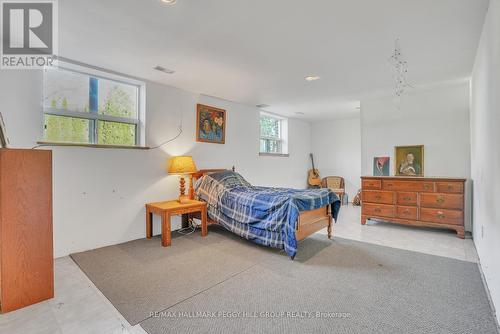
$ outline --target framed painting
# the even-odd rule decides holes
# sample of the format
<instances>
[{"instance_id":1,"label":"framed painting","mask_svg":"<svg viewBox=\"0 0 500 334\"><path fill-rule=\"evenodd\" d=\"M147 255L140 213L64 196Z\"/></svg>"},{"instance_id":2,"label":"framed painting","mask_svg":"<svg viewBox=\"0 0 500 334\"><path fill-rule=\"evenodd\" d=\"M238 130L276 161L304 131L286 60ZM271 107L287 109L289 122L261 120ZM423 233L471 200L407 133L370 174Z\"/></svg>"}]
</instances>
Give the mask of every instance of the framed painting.
<instances>
[{"instance_id":1,"label":"framed painting","mask_svg":"<svg viewBox=\"0 0 500 334\"><path fill-rule=\"evenodd\" d=\"M222 109L217 108L200 104L197 104L197 114L196 141L201 142L224 144L225 142L226 118L226 111Z\"/></svg>"},{"instance_id":2,"label":"framed painting","mask_svg":"<svg viewBox=\"0 0 500 334\"><path fill-rule=\"evenodd\" d=\"M413 146L395 146L395 176L424 176L424 145L417 145Z\"/></svg>"},{"instance_id":3,"label":"framed painting","mask_svg":"<svg viewBox=\"0 0 500 334\"><path fill-rule=\"evenodd\" d=\"M373 166L373 176L389 176L390 172L390 157L374 157Z\"/></svg>"}]
</instances>

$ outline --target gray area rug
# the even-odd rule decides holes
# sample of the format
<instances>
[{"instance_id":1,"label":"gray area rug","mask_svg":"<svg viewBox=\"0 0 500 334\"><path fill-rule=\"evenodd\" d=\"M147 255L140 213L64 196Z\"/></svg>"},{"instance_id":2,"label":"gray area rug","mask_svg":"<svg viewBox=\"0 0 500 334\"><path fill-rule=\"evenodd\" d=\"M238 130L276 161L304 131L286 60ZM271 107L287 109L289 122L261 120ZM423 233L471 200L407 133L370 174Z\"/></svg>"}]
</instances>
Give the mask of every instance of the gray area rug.
<instances>
[{"instance_id":1,"label":"gray area rug","mask_svg":"<svg viewBox=\"0 0 500 334\"><path fill-rule=\"evenodd\" d=\"M330 241L323 235L315 235L301 242L295 260L291 261L283 252L255 245L217 227L211 227L207 237L203 238L197 233L188 236L174 235L171 248L161 247L159 238L136 240L122 244L70 255L109 300L132 325L139 323L149 334L172 333L300 333L497 333L496 323L476 264L457 260L337 238Z\"/></svg>"}]
</instances>

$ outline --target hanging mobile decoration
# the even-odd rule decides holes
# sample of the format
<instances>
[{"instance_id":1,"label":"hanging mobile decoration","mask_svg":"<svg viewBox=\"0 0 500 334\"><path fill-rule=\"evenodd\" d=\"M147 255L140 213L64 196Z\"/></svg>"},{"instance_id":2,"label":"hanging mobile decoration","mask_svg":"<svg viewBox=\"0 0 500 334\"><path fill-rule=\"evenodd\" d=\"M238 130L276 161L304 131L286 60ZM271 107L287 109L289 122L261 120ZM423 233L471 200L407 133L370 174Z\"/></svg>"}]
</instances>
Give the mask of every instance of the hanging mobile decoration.
<instances>
[{"instance_id":1,"label":"hanging mobile decoration","mask_svg":"<svg viewBox=\"0 0 500 334\"><path fill-rule=\"evenodd\" d=\"M408 72L408 63L403 56L401 50L399 38L395 40L395 47L393 53L389 59L389 64L390 62L394 83L395 102L399 110L400 108L401 98L405 91L407 87L413 88L408 82L407 76Z\"/></svg>"}]
</instances>

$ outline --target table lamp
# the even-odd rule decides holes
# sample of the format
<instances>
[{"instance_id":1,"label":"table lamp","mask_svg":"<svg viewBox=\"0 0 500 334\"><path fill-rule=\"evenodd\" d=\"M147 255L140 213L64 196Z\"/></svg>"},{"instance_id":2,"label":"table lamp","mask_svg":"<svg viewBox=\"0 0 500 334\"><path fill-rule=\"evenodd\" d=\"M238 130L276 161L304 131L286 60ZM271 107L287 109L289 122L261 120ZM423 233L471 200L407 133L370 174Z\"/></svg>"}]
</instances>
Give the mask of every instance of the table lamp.
<instances>
[{"instance_id":1,"label":"table lamp","mask_svg":"<svg viewBox=\"0 0 500 334\"><path fill-rule=\"evenodd\" d=\"M179 203L185 203L189 201L189 197L185 195L185 182L184 175L195 173L197 170L196 166L193 160L192 156L174 156L169 159L168 164L168 174L175 174L180 175L180 195L178 199Z\"/></svg>"}]
</instances>

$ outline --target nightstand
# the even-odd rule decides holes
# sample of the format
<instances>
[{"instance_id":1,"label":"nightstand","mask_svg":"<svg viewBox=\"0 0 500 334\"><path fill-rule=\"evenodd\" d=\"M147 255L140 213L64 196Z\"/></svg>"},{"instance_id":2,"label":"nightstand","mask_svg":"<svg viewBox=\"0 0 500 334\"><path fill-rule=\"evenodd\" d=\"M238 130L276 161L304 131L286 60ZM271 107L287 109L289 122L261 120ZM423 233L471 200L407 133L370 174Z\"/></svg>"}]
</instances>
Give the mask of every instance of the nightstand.
<instances>
[{"instance_id":1,"label":"nightstand","mask_svg":"<svg viewBox=\"0 0 500 334\"><path fill-rule=\"evenodd\" d=\"M152 238L152 218L153 214L160 215L162 220L162 246L166 247L171 245L171 216L199 212L201 216L202 232L202 237L206 236L208 232L207 225L207 203L201 201L191 200L185 203L180 203L176 200L152 203L146 204L146 238Z\"/></svg>"}]
</instances>

